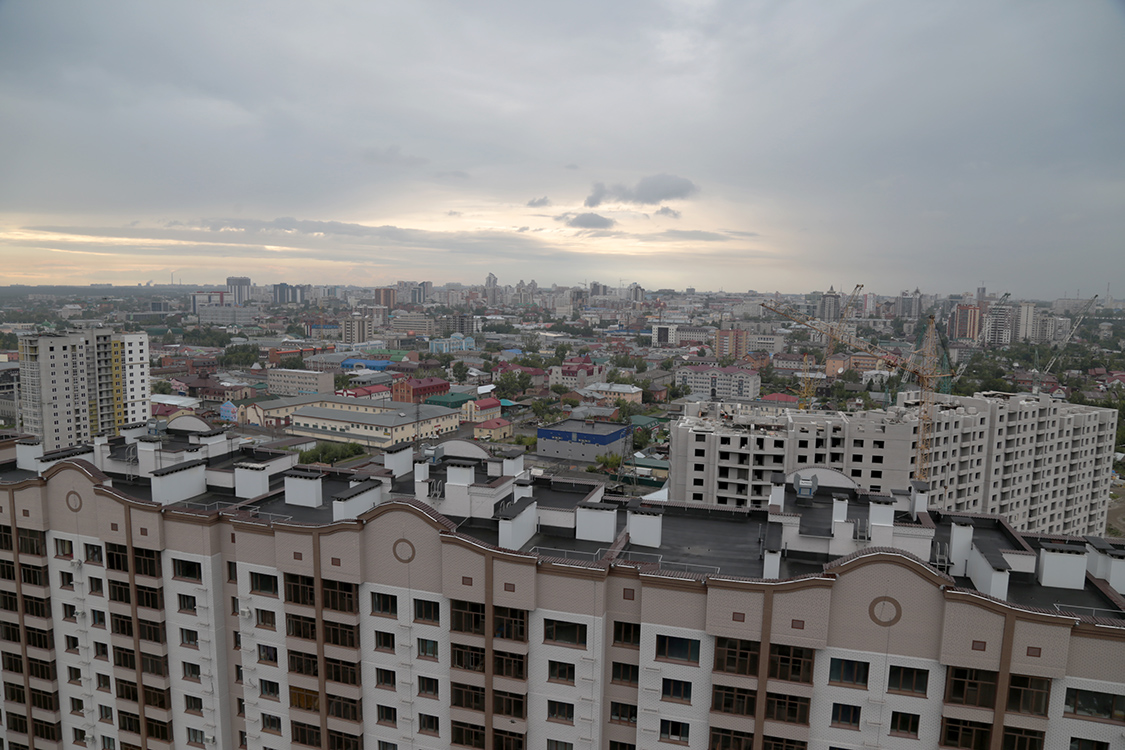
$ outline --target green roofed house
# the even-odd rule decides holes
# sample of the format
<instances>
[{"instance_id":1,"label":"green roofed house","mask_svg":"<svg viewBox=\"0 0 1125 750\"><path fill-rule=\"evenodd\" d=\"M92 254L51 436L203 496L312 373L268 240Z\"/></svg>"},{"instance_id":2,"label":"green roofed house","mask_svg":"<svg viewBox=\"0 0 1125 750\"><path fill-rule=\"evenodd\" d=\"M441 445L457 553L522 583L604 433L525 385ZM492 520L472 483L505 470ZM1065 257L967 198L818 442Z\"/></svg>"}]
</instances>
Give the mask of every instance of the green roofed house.
<instances>
[{"instance_id":1,"label":"green roofed house","mask_svg":"<svg viewBox=\"0 0 1125 750\"><path fill-rule=\"evenodd\" d=\"M643 428L651 432L653 432L662 425L661 420L653 417L641 415L635 415L630 418L632 426L637 429Z\"/></svg>"},{"instance_id":2,"label":"green roofed house","mask_svg":"<svg viewBox=\"0 0 1125 750\"><path fill-rule=\"evenodd\" d=\"M447 408L460 410L463 405L468 402L474 400L472 395L464 393L448 393L428 397L424 403Z\"/></svg>"}]
</instances>

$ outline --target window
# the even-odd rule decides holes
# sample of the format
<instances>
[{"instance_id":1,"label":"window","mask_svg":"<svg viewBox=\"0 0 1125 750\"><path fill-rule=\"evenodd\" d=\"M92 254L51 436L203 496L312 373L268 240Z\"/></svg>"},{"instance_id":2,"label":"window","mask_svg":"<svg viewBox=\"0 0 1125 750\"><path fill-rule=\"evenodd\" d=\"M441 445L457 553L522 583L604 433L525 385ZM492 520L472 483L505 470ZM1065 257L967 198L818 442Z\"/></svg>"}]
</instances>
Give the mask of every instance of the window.
<instances>
[{"instance_id":1,"label":"window","mask_svg":"<svg viewBox=\"0 0 1125 750\"><path fill-rule=\"evenodd\" d=\"M770 652L769 677L782 680L811 684L812 678L814 650L800 647L781 645L771 645Z\"/></svg>"},{"instance_id":2,"label":"window","mask_svg":"<svg viewBox=\"0 0 1125 750\"><path fill-rule=\"evenodd\" d=\"M586 625L577 623L548 619L544 621L545 634L543 642L569 645L586 646Z\"/></svg>"},{"instance_id":3,"label":"window","mask_svg":"<svg viewBox=\"0 0 1125 750\"><path fill-rule=\"evenodd\" d=\"M664 635L658 635L656 641L656 658L695 663L699 662L700 641L696 640Z\"/></svg>"},{"instance_id":4,"label":"window","mask_svg":"<svg viewBox=\"0 0 1125 750\"><path fill-rule=\"evenodd\" d=\"M451 686L451 705L458 707L480 711L484 711L485 690L481 687L465 685L454 682Z\"/></svg>"},{"instance_id":5,"label":"window","mask_svg":"<svg viewBox=\"0 0 1125 750\"><path fill-rule=\"evenodd\" d=\"M93 577L87 579L87 584L91 595L104 595L104 589L103 580L100 578Z\"/></svg>"},{"instance_id":6,"label":"window","mask_svg":"<svg viewBox=\"0 0 1125 750\"><path fill-rule=\"evenodd\" d=\"M753 735L750 733L727 729L713 728L711 729L709 750L753 750Z\"/></svg>"},{"instance_id":7,"label":"window","mask_svg":"<svg viewBox=\"0 0 1125 750\"><path fill-rule=\"evenodd\" d=\"M570 684L574 684L575 680L575 665L571 663L567 663L555 661L549 661L548 666L548 677L549 681L560 682Z\"/></svg>"},{"instance_id":8,"label":"window","mask_svg":"<svg viewBox=\"0 0 1125 750\"><path fill-rule=\"evenodd\" d=\"M866 687L868 683L868 663L864 662L831 658L829 682L837 684Z\"/></svg>"},{"instance_id":9,"label":"window","mask_svg":"<svg viewBox=\"0 0 1125 750\"><path fill-rule=\"evenodd\" d=\"M810 699L782 694L767 693L766 718L789 723L808 724L808 720Z\"/></svg>"},{"instance_id":10,"label":"window","mask_svg":"<svg viewBox=\"0 0 1125 750\"><path fill-rule=\"evenodd\" d=\"M547 750L574 750L574 747L572 743L556 740L547 739Z\"/></svg>"},{"instance_id":11,"label":"window","mask_svg":"<svg viewBox=\"0 0 1125 750\"><path fill-rule=\"evenodd\" d=\"M507 677L513 679L521 680L525 679L525 666L526 658L524 655L500 651L494 651L494 673L498 676Z\"/></svg>"},{"instance_id":12,"label":"window","mask_svg":"<svg viewBox=\"0 0 1125 750\"><path fill-rule=\"evenodd\" d=\"M277 647L264 644L258 644L258 661L263 663L276 664L278 660L278 651Z\"/></svg>"},{"instance_id":13,"label":"window","mask_svg":"<svg viewBox=\"0 0 1125 750\"><path fill-rule=\"evenodd\" d=\"M639 648L640 644L640 623L614 621L613 641L613 645Z\"/></svg>"},{"instance_id":14,"label":"window","mask_svg":"<svg viewBox=\"0 0 1125 750\"><path fill-rule=\"evenodd\" d=\"M375 636L375 651L383 651L394 652L395 648L395 637L394 633L380 631L376 631Z\"/></svg>"},{"instance_id":15,"label":"window","mask_svg":"<svg viewBox=\"0 0 1125 750\"><path fill-rule=\"evenodd\" d=\"M1069 748L1069 750L1110 750L1109 742L1078 738L1071 738Z\"/></svg>"},{"instance_id":16,"label":"window","mask_svg":"<svg viewBox=\"0 0 1125 750\"><path fill-rule=\"evenodd\" d=\"M619 723L636 724L638 712L636 705L615 702L611 702L610 707L610 721L614 723Z\"/></svg>"},{"instance_id":17,"label":"window","mask_svg":"<svg viewBox=\"0 0 1125 750\"><path fill-rule=\"evenodd\" d=\"M198 714L202 713L203 707L203 703L202 698L194 695L185 695L185 712L189 713Z\"/></svg>"},{"instance_id":18,"label":"window","mask_svg":"<svg viewBox=\"0 0 1125 750\"><path fill-rule=\"evenodd\" d=\"M485 609L483 604L458 600L452 600L451 605L451 631L484 635L484 629Z\"/></svg>"},{"instance_id":19,"label":"window","mask_svg":"<svg viewBox=\"0 0 1125 750\"><path fill-rule=\"evenodd\" d=\"M547 720L573 724L574 720L574 705L570 703L548 700L547 715Z\"/></svg>"},{"instance_id":20,"label":"window","mask_svg":"<svg viewBox=\"0 0 1125 750\"><path fill-rule=\"evenodd\" d=\"M508 716L521 719L525 718L525 709L526 697L521 694L511 693L503 691L493 690L493 709L496 714L504 716Z\"/></svg>"},{"instance_id":21,"label":"window","mask_svg":"<svg viewBox=\"0 0 1125 750\"><path fill-rule=\"evenodd\" d=\"M1064 713L1075 716L1106 719L1116 721L1125 721L1125 696L1078 689L1068 688L1065 696Z\"/></svg>"},{"instance_id":22,"label":"window","mask_svg":"<svg viewBox=\"0 0 1125 750\"><path fill-rule=\"evenodd\" d=\"M418 676L418 695L433 698L439 698L439 680L431 677Z\"/></svg>"},{"instance_id":23,"label":"window","mask_svg":"<svg viewBox=\"0 0 1125 750\"><path fill-rule=\"evenodd\" d=\"M173 559L173 573L174 577L188 580L198 581L202 581L202 567L200 563L177 559Z\"/></svg>"},{"instance_id":24,"label":"window","mask_svg":"<svg viewBox=\"0 0 1125 750\"><path fill-rule=\"evenodd\" d=\"M860 720L860 707L846 704L833 703L831 723L834 726L858 729Z\"/></svg>"},{"instance_id":25,"label":"window","mask_svg":"<svg viewBox=\"0 0 1125 750\"><path fill-rule=\"evenodd\" d=\"M290 672L312 676L318 676L318 663L316 655L290 650L288 653L288 666Z\"/></svg>"},{"instance_id":26,"label":"window","mask_svg":"<svg viewBox=\"0 0 1125 750\"><path fill-rule=\"evenodd\" d=\"M482 749L485 747L485 731L484 727L457 721L451 721L451 743L454 745Z\"/></svg>"},{"instance_id":27,"label":"window","mask_svg":"<svg viewBox=\"0 0 1125 750\"><path fill-rule=\"evenodd\" d=\"M527 638L527 612L523 610L499 606L494 606L494 634L496 638L526 642Z\"/></svg>"},{"instance_id":28,"label":"window","mask_svg":"<svg viewBox=\"0 0 1125 750\"><path fill-rule=\"evenodd\" d=\"M60 588L72 590L74 586L74 579L73 574L67 571L60 571L59 574L60 584Z\"/></svg>"},{"instance_id":29,"label":"window","mask_svg":"<svg viewBox=\"0 0 1125 750\"><path fill-rule=\"evenodd\" d=\"M897 666L891 666L889 672L888 691L913 694L925 696L927 692L928 670Z\"/></svg>"},{"instance_id":30,"label":"window","mask_svg":"<svg viewBox=\"0 0 1125 750\"><path fill-rule=\"evenodd\" d=\"M760 646L758 642L721 637L716 639L716 648L714 662L714 671L735 674L757 676Z\"/></svg>"},{"instance_id":31,"label":"window","mask_svg":"<svg viewBox=\"0 0 1125 750\"><path fill-rule=\"evenodd\" d=\"M609 750L636 750L636 746L633 744L616 741L611 740L609 744Z\"/></svg>"},{"instance_id":32,"label":"window","mask_svg":"<svg viewBox=\"0 0 1125 750\"><path fill-rule=\"evenodd\" d=\"M359 588L356 584L325 579L322 583L323 605L324 609L335 611L351 613L358 612L357 593Z\"/></svg>"},{"instance_id":33,"label":"window","mask_svg":"<svg viewBox=\"0 0 1125 750\"><path fill-rule=\"evenodd\" d=\"M662 700L691 703L692 682L664 678L662 685Z\"/></svg>"},{"instance_id":34,"label":"window","mask_svg":"<svg viewBox=\"0 0 1125 750\"><path fill-rule=\"evenodd\" d=\"M1010 678L1007 708L1009 712L1046 716L1049 700L1051 683L1050 679L1033 677L1013 674Z\"/></svg>"},{"instance_id":35,"label":"window","mask_svg":"<svg viewBox=\"0 0 1125 750\"><path fill-rule=\"evenodd\" d=\"M1044 750L1044 732L1034 730L1008 727L1004 727L1002 741L1002 750Z\"/></svg>"},{"instance_id":36,"label":"window","mask_svg":"<svg viewBox=\"0 0 1125 750\"><path fill-rule=\"evenodd\" d=\"M85 544L85 554L86 562L99 565L103 564L103 551L101 545L89 544Z\"/></svg>"},{"instance_id":37,"label":"window","mask_svg":"<svg viewBox=\"0 0 1125 750\"><path fill-rule=\"evenodd\" d=\"M377 723L391 726L395 726L397 723L397 709L394 707L382 705L377 705Z\"/></svg>"},{"instance_id":38,"label":"window","mask_svg":"<svg viewBox=\"0 0 1125 750\"><path fill-rule=\"evenodd\" d=\"M228 561L227 565L228 573L228 582L237 583L237 563L232 561Z\"/></svg>"},{"instance_id":39,"label":"window","mask_svg":"<svg viewBox=\"0 0 1125 750\"><path fill-rule=\"evenodd\" d=\"M313 712L319 711L320 707L320 694L315 690L301 688L290 686L289 691L289 696L290 706L296 708Z\"/></svg>"},{"instance_id":40,"label":"window","mask_svg":"<svg viewBox=\"0 0 1125 750\"><path fill-rule=\"evenodd\" d=\"M943 718L941 732L941 746L974 750L978 748L987 748L991 737L991 724L948 718Z\"/></svg>"},{"instance_id":41,"label":"window","mask_svg":"<svg viewBox=\"0 0 1125 750\"><path fill-rule=\"evenodd\" d=\"M397 617L398 612L397 603L397 596L388 594L374 592L371 594L372 602L372 614L381 616L392 617Z\"/></svg>"},{"instance_id":42,"label":"window","mask_svg":"<svg viewBox=\"0 0 1125 750\"><path fill-rule=\"evenodd\" d=\"M423 714L419 714L419 721L418 725L420 734L437 736L439 733L439 717L433 715Z\"/></svg>"},{"instance_id":43,"label":"window","mask_svg":"<svg viewBox=\"0 0 1125 750\"><path fill-rule=\"evenodd\" d=\"M73 558L73 541L62 539L55 539L55 553L57 557L69 558Z\"/></svg>"},{"instance_id":44,"label":"window","mask_svg":"<svg viewBox=\"0 0 1125 750\"><path fill-rule=\"evenodd\" d=\"M613 662L611 681L615 683L628 684L636 685L639 681L639 666L635 665L617 662Z\"/></svg>"},{"instance_id":45,"label":"window","mask_svg":"<svg viewBox=\"0 0 1125 750\"><path fill-rule=\"evenodd\" d=\"M376 668L376 687L384 689L396 689L396 673L392 670L381 668Z\"/></svg>"},{"instance_id":46,"label":"window","mask_svg":"<svg viewBox=\"0 0 1125 750\"><path fill-rule=\"evenodd\" d=\"M755 716L756 691L724 685L714 685L713 690L711 711L747 716Z\"/></svg>"},{"instance_id":47,"label":"window","mask_svg":"<svg viewBox=\"0 0 1125 750\"><path fill-rule=\"evenodd\" d=\"M996 673L984 670L951 667L948 671L948 678L945 701L951 703L989 708L993 708L995 703Z\"/></svg>"},{"instance_id":48,"label":"window","mask_svg":"<svg viewBox=\"0 0 1125 750\"><path fill-rule=\"evenodd\" d=\"M253 593L273 596L277 596L279 591L277 576L261 573L251 572L250 577L250 588ZM234 579L233 574L230 578ZM237 573L232 570L231 573Z\"/></svg>"},{"instance_id":49,"label":"window","mask_svg":"<svg viewBox=\"0 0 1125 750\"><path fill-rule=\"evenodd\" d=\"M414 599L415 613L415 621L418 622L436 625L440 624L440 602L418 599Z\"/></svg>"},{"instance_id":50,"label":"window","mask_svg":"<svg viewBox=\"0 0 1125 750\"><path fill-rule=\"evenodd\" d=\"M260 693L262 697L277 699L280 699L280 686L278 682L263 679L260 682Z\"/></svg>"},{"instance_id":51,"label":"window","mask_svg":"<svg viewBox=\"0 0 1125 750\"><path fill-rule=\"evenodd\" d=\"M276 614L271 610L255 609L256 626L268 629L276 629Z\"/></svg>"},{"instance_id":52,"label":"window","mask_svg":"<svg viewBox=\"0 0 1125 750\"><path fill-rule=\"evenodd\" d=\"M355 648L358 640L358 626L344 624L326 620L324 622L324 632L325 642L334 645L349 648Z\"/></svg>"},{"instance_id":53,"label":"window","mask_svg":"<svg viewBox=\"0 0 1125 750\"><path fill-rule=\"evenodd\" d=\"M662 719L660 722L660 739L672 742L688 743L689 725L685 722Z\"/></svg>"},{"instance_id":54,"label":"window","mask_svg":"<svg viewBox=\"0 0 1125 750\"><path fill-rule=\"evenodd\" d=\"M917 738L920 718L918 714L912 714L895 711L891 713L890 734L895 735Z\"/></svg>"},{"instance_id":55,"label":"window","mask_svg":"<svg viewBox=\"0 0 1125 750\"><path fill-rule=\"evenodd\" d=\"M482 648L453 643L451 646L451 668L477 672L483 672L485 667L485 650Z\"/></svg>"},{"instance_id":56,"label":"window","mask_svg":"<svg viewBox=\"0 0 1125 750\"><path fill-rule=\"evenodd\" d=\"M285 598L287 602L308 606L315 606L316 602L315 589L315 582L312 577L286 573L284 574Z\"/></svg>"},{"instance_id":57,"label":"window","mask_svg":"<svg viewBox=\"0 0 1125 750\"><path fill-rule=\"evenodd\" d=\"M282 730L282 719L278 716L265 713L261 713L262 729L263 731L271 733L280 733Z\"/></svg>"},{"instance_id":58,"label":"window","mask_svg":"<svg viewBox=\"0 0 1125 750\"><path fill-rule=\"evenodd\" d=\"M360 718L360 701L357 699L347 698L329 694L327 701L327 711L328 715L350 721L358 721Z\"/></svg>"},{"instance_id":59,"label":"window","mask_svg":"<svg viewBox=\"0 0 1125 750\"><path fill-rule=\"evenodd\" d=\"M420 658L437 660L439 646L436 640L421 638L417 638L418 657Z\"/></svg>"},{"instance_id":60,"label":"window","mask_svg":"<svg viewBox=\"0 0 1125 750\"><path fill-rule=\"evenodd\" d=\"M319 727L294 721L291 721L291 734L292 742L296 744L317 747L321 747L321 733Z\"/></svg>"},{"instance_id":61,"label":"window","mask_svg":"<svg viewBox=\"0 0 1125 750\"><path fill-rule=\"evenodd\" d=\"M198 633L197 631L188 629L180 629L181 645L192 647L198 647L199 642Z\"/></svg>"},{"instance_id":62,"label":"window","mask_svg":"<svg viewBox=\"0 0 1125 750\"><path fill-rule=\"evenodd\" d=\"M286 614L286 629L287 635L298 638L309 640L316 640L316 620L313 618L290 614Z\"/></svg>"},{"instance_id":63,"label":"window","mask_svg":"<svg viewBox=\"0 0 1125 750\"><path fill-rule=\"evenodd\" d=\"M196 599L194 596L183 594L178 594L178 607L181 612L186 612L195 613L197 608Z\"/></svg>"}]
</instances>

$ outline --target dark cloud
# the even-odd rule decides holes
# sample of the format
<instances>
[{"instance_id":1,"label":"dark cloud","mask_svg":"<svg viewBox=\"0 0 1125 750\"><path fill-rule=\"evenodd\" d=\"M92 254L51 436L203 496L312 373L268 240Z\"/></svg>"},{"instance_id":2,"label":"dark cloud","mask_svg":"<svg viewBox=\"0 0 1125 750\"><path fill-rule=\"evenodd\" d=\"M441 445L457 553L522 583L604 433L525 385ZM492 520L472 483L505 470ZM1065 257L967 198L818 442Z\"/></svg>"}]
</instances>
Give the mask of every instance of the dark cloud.
<instances>
[{"instance_id":1,"label":"dark cloud","mask_svg":"<svg viewBox=\"0 0 1125 750\"><path fill-rule=\"evenodd\" d=\"M584 229L595 229L599 230L612 228L617 223L616 220L602 216L596 213L582 213L578 214L566 214L556 217L556 220L564 222L567 226Z\"/></svg>"},{"instance_id":2,"label":"dark cloud","mask_svg":"<svg viewBox=\"0 0 1125 750\"><path fill-rule=\"evenodd\" d=\"M675 219L679 219L682 215L680 211L671 208L667 206L664 206L654 212L654 215L659 216L666 216Z\"/></svg>"},{"instance_id":3,"label":"dark cloud","mask_svg":"<svg viewBox=\"0 0 1125 750\"><path fill-rule=\"evenodd\" d=\"M633 188L620 184L608 186L601 182L595 183L591 192L583 204L587 207L595 207L607 201L645 205L655 205L667 200L688 198L698 192L698 188L692 181L685 178L667 174L659 174L642 178Z\"/></svg>"},{"instance_id":4,"label":"dark cloud","mask_svg":"<svg viewBox=\"0 0 1125 750\"><path fill-rule=\"evenodd\" d=\"M538 198L528 201L526 205L533 208L546 207L551 205L551 200L546 196L541 197L543 198Z\"/></svg>"}]
</instances>

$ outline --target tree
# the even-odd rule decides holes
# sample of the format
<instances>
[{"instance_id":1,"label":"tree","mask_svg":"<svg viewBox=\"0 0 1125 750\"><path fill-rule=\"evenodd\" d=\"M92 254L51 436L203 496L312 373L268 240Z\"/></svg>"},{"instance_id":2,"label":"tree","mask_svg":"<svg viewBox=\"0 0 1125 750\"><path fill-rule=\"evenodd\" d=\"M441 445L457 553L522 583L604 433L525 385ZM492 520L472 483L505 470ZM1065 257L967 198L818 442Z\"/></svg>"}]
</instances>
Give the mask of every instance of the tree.
<instances>
[{"instance_id":1,"label":"tree","mask_svg":"<svg viewBox=\"0 0 1125 750\"><path fill-rule=\"evenodd\" d=\"M155 395L157 394L164 395L171 395L173 392L171 385L168 381L162 380L158 380L152 384L151 392Z\"/></svg>"},{"instance_id":2,"label":"tree","mask_svg":"<svg viewBox=\"0 0 1125 750\"><path fill-rule=\"evenodd\" d=\"M525 352L532 353L536 353L539 351L541 344L540 336L535 333L524 333L521 338L522 348Z\"/></svg>"},{"instance_id":3,"label":"tree","mask_svg":"<svg viewBox=\"0 0 1125 750\"><path fill-rule=\"evenodd\" d=\"M519 381L515 373L509 372L505 372L492 381L495 386L495 395L499 398L512 398L516 396L519 391Z\"/></svg>"},{"instance_id":4,"label":"tree","mask_svg":"<svg viewBox=\"0 0 1125 750\"><path fill-rule=\"evenodd\" d=\"M458 383L463 383L467 380L469 373L469 368L465 362L458 360L452 364L452 375Z\"/></svg>"},{"instance_id":5,"label":"tree","mask_svg":"<svg viewBox=\"0 0 1125 750\"><path fill-rule=\"evenodd\" d=\"M637 450L642 450L648 446L651 441L651 434L646 428L638 428L634 431L633 442L633 448Z\"/></svg>"},{"instance_id":6,"label":"tree","mask_svg":"<svg viewBox=\"0 0 1125 750\"><path fill-rule=\"evenodd\" d=\"M604 468L608 472L615 471L620 468L622 461L622 456L619 454L606 454L597 457L596 462Z\"/></svg>"},{"instance_id":7,"label":"tree","mask_svg":"<svg viewBox=\"0 0 1125 750\"><path fill-rule=\"evenodd\" d=\"M520 371L517 376L517 385L521 393L525 392L532 387L532 378L531 374L523 371Z\"/></svg>"},{"instance_id":8,"label":"tree","mask_svg":"<svg viewBox=\"0 0 1125 750\"><path fill-rule=\"evenodd\" d=\"M349 373L339 373L334 376L334 390L343 390L349 388L351 376Z\"/></svg>"},{"instance_id":9,"label":"tree","mask_svg":"<svg viewBox=\"0 0 1125 750\"><path fill-rule=\"evenodd\" d=\"M303 359L297 355L280 359L278 366L281 369L289 369L302 370L307 369Z\"/></svg>"},{"instance_id":10,"label":"tree","mask_svg":"<svg viewBox=\"0 0 1125 750\"><path fill-rule=\"evenodd\" d=\"M303 464L316 463L326 463L333 465L340 461L364 454L365 450L362 446L354 442L342 443L318 442L316 447L306 451L302 451L299 455L299 462Z\"/></svg>"},{"instance_id":11,"label":"tree","mask_svg":"<svg viewBox=\"0 0 1125 750\"><path fill-rule=\"evenodd\" d=\"M560 360L564 360L572 348L566 343L560 343L555 348L554 353L554 357Z\"/></svg>"},{"instance_id":12,"label":"tree","mask_svg":"<svg viewBox=\"0 0 1125 750\"><path fill-rule=\"evenodd\" d=\"M560 383L555 384L550 386L550 390L554 393L561 396L571 391L571 389L567 386Z\"/></svg>"}]
</instances>

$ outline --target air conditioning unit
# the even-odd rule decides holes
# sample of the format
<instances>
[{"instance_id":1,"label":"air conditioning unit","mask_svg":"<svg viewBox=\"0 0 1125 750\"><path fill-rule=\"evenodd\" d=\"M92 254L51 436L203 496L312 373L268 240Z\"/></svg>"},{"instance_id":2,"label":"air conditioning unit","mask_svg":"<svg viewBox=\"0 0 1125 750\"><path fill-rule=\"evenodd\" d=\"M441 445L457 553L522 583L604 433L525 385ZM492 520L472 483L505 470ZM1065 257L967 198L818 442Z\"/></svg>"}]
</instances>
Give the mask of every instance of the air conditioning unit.
<instances>
[{"instance_id":1,"label":"air conditioning unit","mask_svg":"<svg viewBox=\"0 0 1125 750\"><path fill-rule=\"evenodd\" d=\"M249 618L253 614L251 608L241 608L239 611L240 616L244 618Z\"/></svg>"},{"instance_id":2,"label":"air conditioning unit","mask_svg":"<svg viewBox=\"0 0 1125 750\"><path fill-rule=\"evenodd\" d=\"M86 614L84 610L80 609L76 609L74 612L75 619L80 619L84 618Z\"/></svg>"},{"instance_id":3,"label":"air conditioning unit","mask_svg":"<svg viewBox=\"0 0 1125 750\"><path fill-rule=\"evenodd\" d=\"M92 733L86 732L84 736L84 740L89 746L93 746L96 741L96 736Z\"/></svg>"},{"instance_id":4,"label":"air conditioning unit","mask_svg":"<svg viewBox=\"0 0 1125 750\"><path fill-rule=\"evenodd\" d=\"M215 735L205 735L204 740L206 744L215 744L216 740Z\"/></svg>"},{"instance_id":5,"label":"air conditioning unit","mask_svg":"<svg viewBox=\"0 0 1125 750\"><path fill-rule=\"evenodd\" d=\"M78 559L72 559L69 564L72 568L77 569L81 568L83 564L82 560Z\"/></svg>"}]
</instances>

